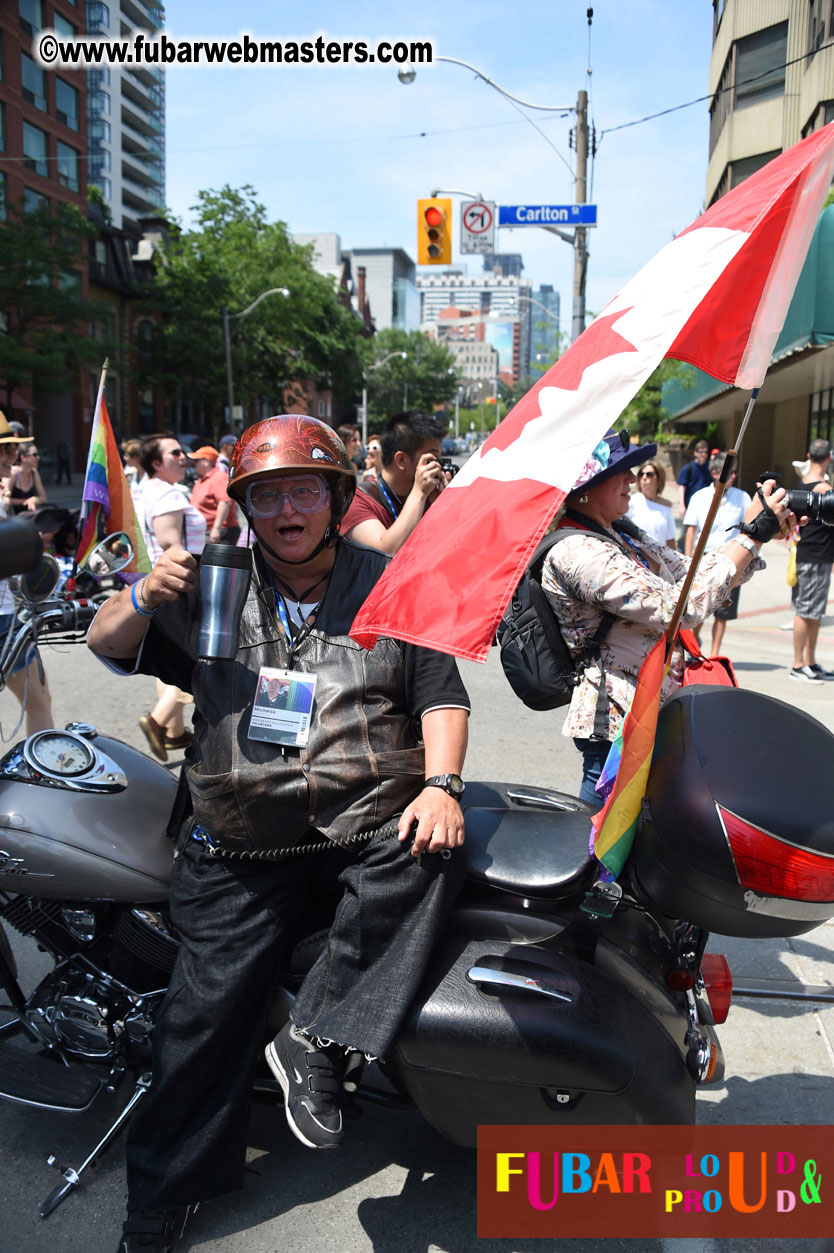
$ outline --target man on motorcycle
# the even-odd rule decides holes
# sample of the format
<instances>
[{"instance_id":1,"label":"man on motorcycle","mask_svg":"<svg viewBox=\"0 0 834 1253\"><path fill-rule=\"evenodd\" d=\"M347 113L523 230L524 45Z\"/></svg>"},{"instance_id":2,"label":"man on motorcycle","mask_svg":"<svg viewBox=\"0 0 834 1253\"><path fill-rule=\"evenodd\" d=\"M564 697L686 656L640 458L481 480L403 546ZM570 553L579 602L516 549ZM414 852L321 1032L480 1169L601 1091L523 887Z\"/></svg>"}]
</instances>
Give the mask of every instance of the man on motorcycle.
<instances>
[{"instance_id":1,"label":"man on motorcycle","mask_svg":"<svg viewBox=\"0 0 834 1253\"><path fill-rule=\"evenodd\" d=\"M306 903L337 873L345 890L328 941L299 989L290 1021L267 1048L267 1060L285 1092L287 1121L296 1136L310 1148L337 1149L343 1136L339 1094L346 1051L383 1058L389 1050L465 874L460 777L467 736L468 700L453 659L386 638L366 652L348 637L352 619L386 564L384 555L340 539L338 528L355 490L355 469L332 429L312 418L286 415L262 421L244 432L233 454L228 492L244 510L256 537L252 580L240 620L237 655L229 661L197 660L201 612L196 560L180 547L166 549L146 579L106 601L89 632L89 646L121 671L150 673L193 692L195 705L194 743L186 769L191 815L180 825L170 909L180 944L179 957L155 1031L153 1085L128 1139L129 1212L120 1249L173 1249L190 1205L242 1185L250 1090L272 992L296 922ZM309 724L290 712L264 726L254 706L258 689L273 676L316 695Z\"/></svg>"}]
</instances>

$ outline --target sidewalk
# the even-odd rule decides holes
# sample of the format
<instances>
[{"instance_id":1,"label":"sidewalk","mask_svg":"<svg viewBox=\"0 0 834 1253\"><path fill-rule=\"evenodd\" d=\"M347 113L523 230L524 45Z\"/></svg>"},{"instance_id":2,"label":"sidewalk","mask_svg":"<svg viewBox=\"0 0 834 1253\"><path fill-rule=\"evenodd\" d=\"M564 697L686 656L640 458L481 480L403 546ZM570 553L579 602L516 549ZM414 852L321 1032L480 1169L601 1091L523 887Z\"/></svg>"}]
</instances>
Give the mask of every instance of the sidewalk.
<instances>
[{"instance_id":1,"label":"sidewalk","mask_svg":"<svg viewBox=\"0 0 834 1253\"><path fill-rule=\"evenodd\" d=\"M733 660L740 686L757 691L806 711L834 733L834 681L816 685L802 683L789 677L793 661L793 632L780 630L780 624L791 621L793 617L789 588L785 579L789 551L784 544L773 542L764 547L767 570L757 573L741 590L738 621L728 623L722 649ZM829 613L822 621L817 652L818 660L823 667L834 669L834 596L829 601ZM702 643L708 651L709 631L703 631Z\"/></svg>"}]
</instances>

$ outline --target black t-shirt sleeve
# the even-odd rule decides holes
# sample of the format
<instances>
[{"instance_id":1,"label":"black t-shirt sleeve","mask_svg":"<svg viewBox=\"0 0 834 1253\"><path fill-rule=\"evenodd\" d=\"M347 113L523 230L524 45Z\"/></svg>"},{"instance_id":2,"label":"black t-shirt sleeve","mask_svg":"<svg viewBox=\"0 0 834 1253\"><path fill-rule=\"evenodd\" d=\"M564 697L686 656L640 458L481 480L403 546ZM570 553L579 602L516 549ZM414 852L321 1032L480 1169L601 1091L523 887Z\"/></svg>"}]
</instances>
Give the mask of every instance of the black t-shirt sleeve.
<instances>
[{"instance_id":1,"label":"black t-shirt sleeve","mask_svg":"<svg viewBox=\"0 0 834 1253\"><path fill-rule=\"evenodd\" d=\"M458 706L470 710L470 701L459 673L456 661L452 656L411 644L403 644L406 679L406 695L409 711L413 716L420 718L426 710L436 706Z\"/></svg>"}]
</instances>

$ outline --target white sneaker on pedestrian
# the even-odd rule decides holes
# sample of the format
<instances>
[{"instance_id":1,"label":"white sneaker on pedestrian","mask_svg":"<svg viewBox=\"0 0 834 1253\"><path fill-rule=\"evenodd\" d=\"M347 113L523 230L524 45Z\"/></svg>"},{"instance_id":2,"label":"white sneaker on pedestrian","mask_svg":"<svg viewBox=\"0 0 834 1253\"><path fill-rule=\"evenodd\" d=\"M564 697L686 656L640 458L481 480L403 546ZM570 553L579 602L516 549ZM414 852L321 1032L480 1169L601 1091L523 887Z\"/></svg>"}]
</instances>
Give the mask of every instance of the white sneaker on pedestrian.
<instances>
[{"instance_id":1,"label":"white sneaker on pedestrian","mask_svg":"<svg viewBox=\"0 0 834 1253\"><path fill-rule=\"evenodd\" d=\"M824 681L822 677L815 672L810 666L806 665L798 667L793 667L790 671L790 678L812 684L821 685Z\"/></svg>"},{"instance_id":2,"label":"white sneaker on pedestrian","mask_svg":"<svg viewBox=\"0 0 834 1253\"><path fill-rule=\"evenodd\" d=\"M789 621L779 625L778 629L782 631L792 631L794 626L794 621L793 619Z\"/></svg>"}]
</instances>

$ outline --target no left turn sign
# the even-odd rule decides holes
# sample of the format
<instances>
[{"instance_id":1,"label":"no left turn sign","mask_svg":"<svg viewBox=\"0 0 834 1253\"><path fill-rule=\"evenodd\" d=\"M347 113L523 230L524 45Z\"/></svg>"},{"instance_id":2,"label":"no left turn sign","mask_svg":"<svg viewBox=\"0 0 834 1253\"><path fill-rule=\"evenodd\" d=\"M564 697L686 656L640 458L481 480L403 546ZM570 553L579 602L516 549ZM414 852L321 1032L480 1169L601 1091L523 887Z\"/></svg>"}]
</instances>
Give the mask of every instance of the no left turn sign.
<instances>
[{"instance_id":1,"label":"no left turn sign","mask_svg":"<svg viewBox=\"0 0 834 1253\"><path fill-rule=\"evenodd\" d=\"M495 202L485 201L462 201L461 206L460 250L462 254L470 254L489 253L494 251L495 215Z\"/></svg>"}]
</instances>

